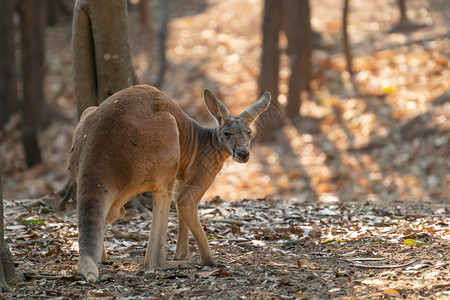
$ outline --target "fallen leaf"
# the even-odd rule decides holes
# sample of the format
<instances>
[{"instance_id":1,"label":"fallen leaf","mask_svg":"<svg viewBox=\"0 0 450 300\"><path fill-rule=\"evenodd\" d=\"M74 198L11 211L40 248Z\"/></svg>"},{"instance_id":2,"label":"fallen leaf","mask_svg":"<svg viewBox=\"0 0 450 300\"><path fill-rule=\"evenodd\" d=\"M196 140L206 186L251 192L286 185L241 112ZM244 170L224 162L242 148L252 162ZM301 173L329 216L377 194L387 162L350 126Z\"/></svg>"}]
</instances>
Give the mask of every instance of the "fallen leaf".
<instances>
[{"instance_id":1,"label":"fallen leaf","mask_svg":"<svg viewBox=\"0 0 450 300\"><path fill-rule=\"evenodd\" d=\"M307 298L307 294L304 292L295 292L295 293L299 299L305 299Z\"/></svg>"},{"instance_id":2,"label":"fallen leaf","mask_svg":"<svg viewBox=\"0 0 450 300\"><path fill-rule=\"evenodd\" d=\"M330 243L334 241L336 241L340 243L344 242L343 241L342 239L334 238L330 239L328 239L322 242L322 243L327 244L325 243Z\"/></svg>"},{"instance_id":3,"label":"fallen leaf","mask_svg":"<svg viewBox=\"0 0 450 300\"><path fill-rule=\"evenodd\" d=\"M439 297L446 297L444 298L450 297L450 291L442 291L444 292L440 292L436 293L436 296Z\"/></svg>"},{"instance_id":4,"label":"fallen leaf","mask_svg":"<svg viewBox=\"0 0 450 300\"><path fill-rule=\"evenodd\" d=\"M401 296L399 292L397 290L393 289L387 289L383 291L384 293L385 294L389 296L395 297L399 297Z\"/></svg>"},{"instance_id":5,"label":"fallen leaf","mask_svg":"<svg viewBox=\"0 0 450 300\"><path fill-rule=\"evenodd\" d=\"M199 278L207 278L211 276L229 276L231 275L222 268L216 270L208 272L202 272L198 273Z\"/></svg>"},{"instance_id":6,"label":"fallen leaf","mask_svg":"<svg viewBox=\"0 0 450 300\"><path fill-rule=\"evenodd\" d=\"M30 224L45 225L46 225L45 222L44 222L40 220L32 219L29 219L25 220L20 220L21 223Z\"/></svg>"},{"instance_id":7,"label":"fallen leaf","mask_svg":"<svg viewBox=\"0 0 450 300\"><path fill-rule=\"evenodd\" d=\"M383 87L383 92L387 93L391 93L395 91L394 87L390 86L385 86L387 87Z\"/></svg>"},{"instance_id":8,"label":"fallen leaf","mask_svg":"<svg viewBox=\"0 0 450 300\"><path fill-rule=\"evenodd\" d=\"M423 242L418 240L412 239L406 239L404 242L404 244L410 245L414 245L419 246L429 245L429 243Z\"/></svg>"}]
</instances>

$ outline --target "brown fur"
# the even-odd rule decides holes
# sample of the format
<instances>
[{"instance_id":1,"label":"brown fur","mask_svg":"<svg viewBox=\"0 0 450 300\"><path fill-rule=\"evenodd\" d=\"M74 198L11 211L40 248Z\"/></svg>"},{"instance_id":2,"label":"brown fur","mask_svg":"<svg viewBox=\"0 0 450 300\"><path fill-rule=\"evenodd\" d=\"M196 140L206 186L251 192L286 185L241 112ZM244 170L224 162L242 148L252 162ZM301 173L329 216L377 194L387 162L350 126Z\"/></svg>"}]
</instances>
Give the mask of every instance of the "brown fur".
<instances>
[{"instance_id":1,"label":"brown fur","mask_svg":"<svg viewBox=\"0 0 450 300\"><path fill-rule=\"evenodd\" d=\"M197 205L222 167L224 161L231 155L238 162L246 162L249 157L250 136L248 127L262 111L266 109L270 101L270 96L267 92L260 100L237 117L232 117L223 103L205 89L205 99L208 109L215 118L218 124L217 128L204 128L189 117L173 102L165 95L155 88L143 85L125 89L108 98L99 106L86 109L75 131L68 167L77 186L77 201L80 255L78 266L80 271L89 282L95 282L99 277L97 263L107 257L103 247L104 224L113 222L125 214L124 205L136 195L148 191L153 191L153 219L145 261L146 269L163 267L167 265L165 250L170 199L175 180L181 181L176 200L179 217L179 229L175 259L184 260L188 254L189 230L196 239L203 264L213 264L212 254L198 216Z\"/></svg>"}]
</instances>

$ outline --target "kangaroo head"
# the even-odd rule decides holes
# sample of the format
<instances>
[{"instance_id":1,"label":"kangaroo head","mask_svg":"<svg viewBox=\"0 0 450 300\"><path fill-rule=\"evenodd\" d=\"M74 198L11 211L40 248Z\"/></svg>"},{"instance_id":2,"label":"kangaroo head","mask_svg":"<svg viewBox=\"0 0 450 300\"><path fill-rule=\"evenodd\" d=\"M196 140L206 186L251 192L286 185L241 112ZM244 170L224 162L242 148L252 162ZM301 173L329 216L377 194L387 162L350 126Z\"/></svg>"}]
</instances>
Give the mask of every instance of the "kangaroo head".
<instances>
[{"instance_id":1,"label":"kangaroo head","mask_svg":"<svg viewBox=\"0 0 450 300\"><path fill-rule=\"evenodd\" d=\"M246 109L238 116L232 116L222 101L221 101L213 94L209 90L205 89L204 92L204 99L209 112L215 119L217 124L216 131L218 136L218 140L222 149L231 155L234 160L240 163L246 163L250 157L250 151L249 151L252 133L250 126L257 118L261 113L267 109L270 103L271 97L270 93L266 92L258 101Z\"/></svg>"}]
</instances>

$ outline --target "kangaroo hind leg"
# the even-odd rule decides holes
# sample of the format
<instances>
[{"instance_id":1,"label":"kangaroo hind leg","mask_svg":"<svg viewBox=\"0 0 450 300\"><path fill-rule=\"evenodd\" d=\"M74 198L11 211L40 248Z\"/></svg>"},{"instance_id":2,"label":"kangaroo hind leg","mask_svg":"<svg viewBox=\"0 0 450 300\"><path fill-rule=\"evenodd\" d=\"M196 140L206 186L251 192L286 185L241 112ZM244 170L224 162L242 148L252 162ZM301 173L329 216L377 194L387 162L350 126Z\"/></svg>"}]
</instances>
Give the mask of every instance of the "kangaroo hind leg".
<instances>
[{"instance_id":1,"label":"kangaroo hind leg","mask_svg":"<svg viewBox=\"0 0 450 300\"><path fill-rule=\"evenodd\" d=\"M147 269L153 269L165 267L167 265L165 249L167 234L168 220L171 202L167 191L162 192L153 192L153 217L144 264Z\"/></svg>"}]
</instances>

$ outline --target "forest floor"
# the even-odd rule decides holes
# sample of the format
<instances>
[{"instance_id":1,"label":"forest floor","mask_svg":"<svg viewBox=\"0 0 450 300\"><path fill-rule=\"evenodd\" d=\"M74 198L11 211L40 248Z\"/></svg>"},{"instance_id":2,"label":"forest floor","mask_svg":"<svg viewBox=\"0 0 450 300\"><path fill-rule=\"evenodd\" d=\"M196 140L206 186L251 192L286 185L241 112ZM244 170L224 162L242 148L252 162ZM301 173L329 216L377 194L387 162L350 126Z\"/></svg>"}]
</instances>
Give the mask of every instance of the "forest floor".
<instances>
[{"instance_id":1,"label":"forest floor","mask_svg":"<svg viewBox=\"0 0 450 300\"><path fill-rule=\"evenodd\" d=\"M19 270L25 274L25 281L14 285L14 294L1 295L6 298L118 298L291 299L366 299L396 297L411 299L450 298L450 211L450 33L450 7L446 0L412 0L408 3L410 19L424 26L412 32L390 33L399 17L394 0L352 2L350 24L358 93L353 92L346 72L341 42L341 2L329 0L311 1L313 29L318 33L313 59L312 95L302 101L301 118L289 121L264 141L256 141L252 147L252 159L245 166L228 161L201 203L200 215L216 260L228 268L196 268L145 272L142 265L151 218L131 211L123 218L107 228L106 243L111 259L100 266L101 280L97 285L88 285L76 271L77 247L76 217L71 206L63 213L53 208L54 196L50 194L65 182L68 176L66 161L76 120L71 71L70 24L49 28L47 34L46 104L39 141L42 149L44 163L30 170L26 169L20 135L21 118L16 114L0 132L6 216L6 232ZM207 87L222 99L234 114L262 95L257 86L261 48L261 22L262 0L184 1L172 3L168 45L169 69L162 90L202 124L213 125L201 99L202 90ZM130 13L130 40L134 61L141 83L152 83L157 66L155 62L155 31L139 26L137 11ZM285 105L290 72L288 56L282 54L280 74L280 104ZM174 249L176 230L175 211L169 223L169 258ZM189 260L200 263L194 242Z\"/></svg>"}]
</instances>

